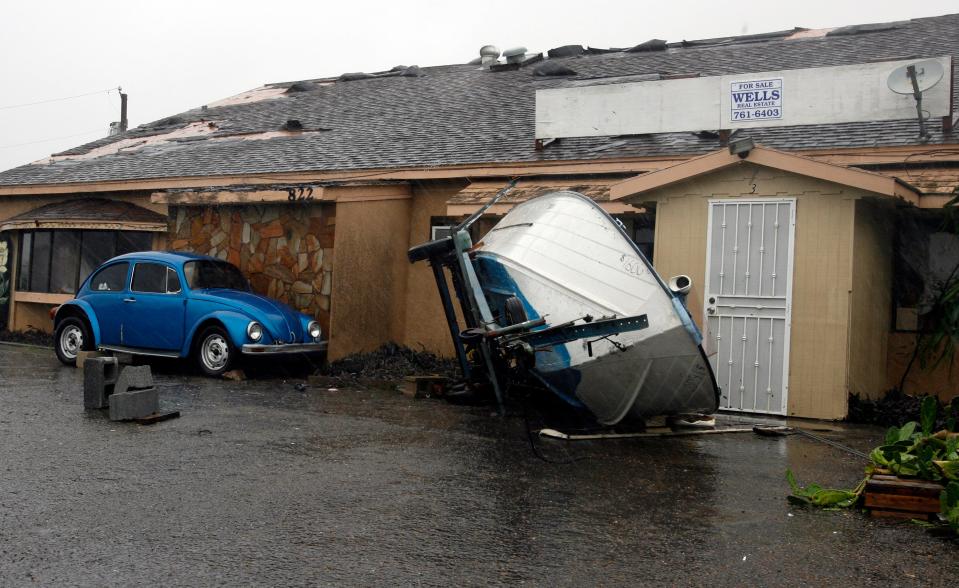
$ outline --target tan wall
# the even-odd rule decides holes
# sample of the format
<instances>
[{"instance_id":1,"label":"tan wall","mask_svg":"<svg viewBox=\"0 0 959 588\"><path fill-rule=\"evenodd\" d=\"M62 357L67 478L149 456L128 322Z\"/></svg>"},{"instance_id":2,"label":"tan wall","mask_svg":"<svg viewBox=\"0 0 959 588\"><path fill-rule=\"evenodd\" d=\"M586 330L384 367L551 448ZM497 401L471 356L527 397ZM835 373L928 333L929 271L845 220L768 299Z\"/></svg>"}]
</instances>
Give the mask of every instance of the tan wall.
<instances>
[{"instance_id":1,"label":"tan wall","mask_svg":"<svg viewBox=\"0 0 959 588\"><path fill-rule=\"evenodd\" d=\"M876 368L886 363L892 305L893 256L894 228L892 208L868 199L856 201L855 212L855 227L853 245L853 270L850 303L849 354L849 391L868 398L879 398L886 390L886 371Z\"/></svg>"},{"instance_id":2,"label":"tan wall","mask_svg":"<svg viewBox=\"0 0 959 588\"><path fill-rule=\"evenodd\" d=\"M356 352L370 351L389 341L401 341L405 325L407 275L409 264L406 258L410 228L411 198L375 201L341 202L336 203L337 231L337 244L333 264L334 279L332 288L330 338L328 356L331 361Z\"/></svg>"},{"instance_id":3,"label":"tan wall","mask_svg":"<svg viewBox=\"0 0 959 588\"><path fill-rule=\"evenodd\" d=\"M406 327L402 342L413 349L423 349L441 355L452 356L454 352L440 299L431 268L425 261L410 265L408 261L404 260L408 266L407 283ZM436 216L446 216L446 201L464 187L465 182L431 182L415 184L414 195L407 248L428 241L430 235L430 218ZM463 326L458 303L450 285L454 305Z\"/></svg>"},{"instance_id":4,"label":"tan wall","mask_svg":"<svg viewBox=\"0 0 959 588\"><path fill-rule=\"evenodd\" d=\"M947 359L935 369L922 369L918 359L916 359L903 386L906 394L933 394L938 396L942 401L946 402L959 395L959 352L957 350L952 366ZM916 333L895 332L888 335L888 356L886 367L884 389L898 388L906 368L913 356L916 342Z\"/></svg>"},{"instance_id":5,"label":"tan wall","mask_svg":"<svg viewBox=\"0 0 959 588\"><path fill-rule=\"evenodd\" d=\"M847 401L847 354L855 198L864 195L856 190L781 171L745 164L660 189L649 194L657 206L654 266L664 278L683 273L691 276L694 284L687 300L695 321L702 327L708 200L713 198L797 197L788 406L788 415L817 418L836 419L845 417Z\"/></svg>"}]
</instances>

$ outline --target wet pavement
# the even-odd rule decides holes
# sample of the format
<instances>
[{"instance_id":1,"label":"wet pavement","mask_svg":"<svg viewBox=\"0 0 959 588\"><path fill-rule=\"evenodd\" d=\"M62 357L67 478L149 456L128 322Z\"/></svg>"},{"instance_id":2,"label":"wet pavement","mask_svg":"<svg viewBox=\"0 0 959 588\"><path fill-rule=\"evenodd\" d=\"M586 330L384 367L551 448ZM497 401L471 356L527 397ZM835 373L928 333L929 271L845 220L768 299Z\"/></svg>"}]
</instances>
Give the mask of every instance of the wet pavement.
<instances>
[{"instance_id":1,"label":"wet pavement","mask_svg":"<svg viewBox=\"0 0 959 588\"><path fill-rule=\"evenodd\" d=\"M181 409L183 417L151 426L109 422L103 414L83 412L80 371L59 366L52 352L0 344L0 585L263 584L437 585L520 584L543 585L948 585L959 571L959 544L935 538L915 524L874 521L856 511L824 512L793 507L786 502L785 468L793 468L800 480L851 488L862 477L861 459L801 437L766 438L747 433L680 438L590 442L530 441L523 417L491 418L488 409L455 407L435 400L413 400L391 391L317 389L277 377L239 382L210 380L167 366L156 376L163 408ZM825 434L863 450L882 437L878 428L856 428Z\"/></svg>"}]
</instances>

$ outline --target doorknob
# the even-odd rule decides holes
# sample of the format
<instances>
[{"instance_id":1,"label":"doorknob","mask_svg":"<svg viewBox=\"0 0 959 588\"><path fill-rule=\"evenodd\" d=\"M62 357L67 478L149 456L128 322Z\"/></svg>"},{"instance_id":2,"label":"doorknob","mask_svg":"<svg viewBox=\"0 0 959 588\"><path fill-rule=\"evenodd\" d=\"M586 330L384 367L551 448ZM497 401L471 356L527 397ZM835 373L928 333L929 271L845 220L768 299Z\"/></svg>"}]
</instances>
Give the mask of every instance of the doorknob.
<instances>
[{"instance_id":1,"label":"doorknob","mask_svg":"<svg viewBox=\"0 0 959 588\"><path fill-rule=\"evenodd\" d=\"M711 306L706 308L707 312L707 313L711 315L715 313L715 307Z\"/></svg>"}]
</instances>

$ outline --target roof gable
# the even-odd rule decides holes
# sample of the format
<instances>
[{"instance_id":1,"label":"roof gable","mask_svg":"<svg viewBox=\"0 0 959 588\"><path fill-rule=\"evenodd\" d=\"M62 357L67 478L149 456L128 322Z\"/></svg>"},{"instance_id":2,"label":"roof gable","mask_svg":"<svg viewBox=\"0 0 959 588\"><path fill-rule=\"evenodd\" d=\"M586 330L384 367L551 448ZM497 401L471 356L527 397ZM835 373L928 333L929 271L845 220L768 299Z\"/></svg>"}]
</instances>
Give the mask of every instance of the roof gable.
<instances>
[{"instance_id":1,"label":"roof gable","mask_svg":"<svg viewBox=\"0 0 959 588\"><path fill-rule=\"evenodd\" d=\"M842 185L849 186L880 195L902 199L915 205L919 205L920 195L916 189L895 178L877 173L815 161L807 157L791 154L758 145L745 154L733 154L727 148L656 171L645 174L617 183L610 188L610 200L623 200L627 202L641 201L640 195L665 186L684 181L729 167L748 163L777 169Z\"/></svg>"}]
</instances>

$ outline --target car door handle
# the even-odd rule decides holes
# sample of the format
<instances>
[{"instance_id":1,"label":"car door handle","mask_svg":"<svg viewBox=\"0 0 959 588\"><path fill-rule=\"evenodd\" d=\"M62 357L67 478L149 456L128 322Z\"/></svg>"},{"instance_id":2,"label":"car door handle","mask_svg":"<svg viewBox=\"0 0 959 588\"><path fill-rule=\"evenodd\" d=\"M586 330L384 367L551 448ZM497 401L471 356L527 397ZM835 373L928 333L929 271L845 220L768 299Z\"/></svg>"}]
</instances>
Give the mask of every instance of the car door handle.
<instances>
[{"instance_id":1,"label":"car door handle","mask_svg":"<svg viewBox=\"0 0 959 588\"><path fill-rule=\"evenodd\" d=\"M136 301L136 299L131 297L129 298L124 298L123 301L125 303L135 303Z\"/></svg>"}]
</instances>

